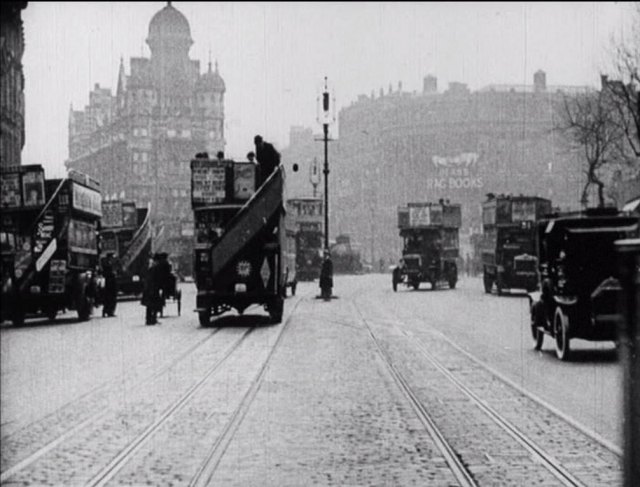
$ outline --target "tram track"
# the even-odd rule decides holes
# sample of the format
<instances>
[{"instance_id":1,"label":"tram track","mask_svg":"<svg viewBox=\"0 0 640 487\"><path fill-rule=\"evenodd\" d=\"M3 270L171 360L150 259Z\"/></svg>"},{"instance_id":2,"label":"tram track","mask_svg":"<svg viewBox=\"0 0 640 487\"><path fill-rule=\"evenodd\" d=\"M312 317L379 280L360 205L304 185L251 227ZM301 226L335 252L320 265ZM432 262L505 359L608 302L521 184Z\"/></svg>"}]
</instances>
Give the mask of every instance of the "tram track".
<instances>
[{"instance_id":1,"label":"tram track","mask_svg":"<svg viewBox=\"0 0 640 487\"><path fill-rule=\"evenodd\" d=\"M154 434L160 429L183 408L184 408L189 401L203 386L206 382L221 366L245 340L254 329L250 328L243 333L239 339L234 342L227 348L219 359L207 370L204 375L165 410L162 415L133 440L114 458L99 472L85 484L89 487L100 487L106 485L135 455Z\"/></svg>"},{"instance_id":2,"label":"tram track","mask_svg":"<svg viewBox=\"0 0 640 487\"><path fill-rule=\"evenodd\" d=\"M112 408L105 408L94 413L70 426L61 434L52 439L24 458L0 473L0 483L4 482L31 465L39 459L53 450L70 438L102 419L110 412ZM84 401L96 396L101 393L106 393L122 380L118 378L111 380L100 386L65 404L43 418L3 438L4 449L8 442L21 433L28 433L28 430L47 420L60 414L66 409L77 407ZM160 377L172 369L215 336L221 330L217 329L205 337L190 346L167 364L159 369L153 371L132 385L132 389L136 389L143 385ZM144 369L148 369L154 360L150 359ZM184 341L192 342L188 339Z\"/></svg>"},{"instance_id":3,"label":"tram track","mask_svg":"<svg viewBox=\"0 0 640 487\"><path fill-rule=\"evenodd\" d=\"M544 466L562 486L584 487L591 484L580 478L582 472L574 474L557 458L547 451L546 447L537 442L510 421L461 380L441 361L430 351L421 339L410 333L403 327L398 327L398 321L405 323L402 319L395 318L384 320L385 326L393 328L395 332L411 343L427 361L434 368L454 386L477 408L481 411L523 448L530 456L533 461ZM479 366L490 375L528 399L535 402L558 419L589 439L597 443L616 457L620 457L620 449L589 431L577 423L507 379L501 374L486 365L451 341L448 337L437 331L431 332L440 338L458 353ZM353 296L353 305L380 349L381 345L355 300L361 296ZM390 367L406 382L390 362Z\"/></svg>"},{"instance_id":4,"label":"tram track","mask_svg":"<svg viewBox=\"0 0 640 487\"><path fill-rule=\"evenodd\" d=\"M279 331L274 343L260 368L252 380L249 387L236 407L231 415L230 419L225 425L222 431L207 453L204 460L200 465L191 479L189 483L189 487L200 487L208 485L215 473L222 459L244 419L264 380L268 367L275 352L278 348L293 316L296 309L303 300L299 298Z\"/></svg>"},{"instance_id":5,"label":"tram track","mask_svg":"<svg viewBox=\"0 0 640 487\"><path fill-rule=\"evenodd\" d=\"M479 408L499 426L513 438L537 460L545 466L563 485L571 487L586 487L586 485L569 472L559 461L547 452L484 401L461 381L456 378L447 368L428 351L422 342L416 339L415 343L421 351L423 356L451 382L471 400L473 404ZM405 337L412 338L404 329L402 332Z\"/></svg>"},{"instance_id":6,"label":"tram track","mask_svg":"<svg viewBox=\"0 0 640 487\"><path fill-rule=\"evenodd\" d=\"M418 418L425 428L442 454L452 473L459 483L461 487L477 487L478 485L473 476L453 447L446 439L434 420L407 381L394 365L392 359L387 353L369 325L368 321L357 306L354 300L353 305L365 326L367 331L375 345L379 355L383 360L394 382L406 397Z\"/></svg>"}]
</instances>

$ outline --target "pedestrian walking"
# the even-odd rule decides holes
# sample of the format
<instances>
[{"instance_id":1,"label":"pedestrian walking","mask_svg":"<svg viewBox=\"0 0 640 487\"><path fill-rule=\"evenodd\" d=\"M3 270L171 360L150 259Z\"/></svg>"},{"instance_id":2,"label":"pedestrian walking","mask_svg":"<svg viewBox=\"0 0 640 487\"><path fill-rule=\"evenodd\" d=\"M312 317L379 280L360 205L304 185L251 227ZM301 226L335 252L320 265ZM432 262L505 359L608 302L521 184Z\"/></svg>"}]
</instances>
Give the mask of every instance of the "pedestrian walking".
<instances>
[{"instance_id":1,"label":"pedestrian walking","mask_svg":"<svg viewBox=\"0 0 640 487\"><path fill-rule=\"evenodd\" d=\"M260 170L260 185L262 185L277 168L280 163L280 155L273 145L264 141L260 135L256 135L254 138L254 142L256 147L256 157Z\"/></svg>"},{"instance_id":2,"label":"pedestrian walking","mask_svg":"<svg viewBox=\"0 0 640 487\"><path fill-rule=\"evenodd\" d=\"M158 269L159 255L155 253L146 274L141 304L146 307L146 325L155 325L158 323L157 318L158 311L161 306L161 294L158 276L159 272Z\"/></svg>"},{"instance_id":3,"label":"pedestrian walking","mask_svg":"<svg viewBox=\"0 0 640 487\"><path fill-rule=\"evenodd\" d=\"M103 316L114 317L117 304L117 296L118 290L117 283L117 279L113 254L108 254L103 262L102 271L102 275L104 279L103 311Z\"/></svg>"}]
</instances>

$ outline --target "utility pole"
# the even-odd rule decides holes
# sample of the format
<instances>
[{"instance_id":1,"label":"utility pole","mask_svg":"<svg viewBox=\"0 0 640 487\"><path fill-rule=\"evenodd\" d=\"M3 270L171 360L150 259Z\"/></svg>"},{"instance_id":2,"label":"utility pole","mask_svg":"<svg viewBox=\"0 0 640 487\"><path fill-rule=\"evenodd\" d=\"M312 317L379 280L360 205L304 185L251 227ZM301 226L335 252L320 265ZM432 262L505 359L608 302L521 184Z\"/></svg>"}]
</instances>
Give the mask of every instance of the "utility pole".
<instances>
[{"instance_id":1,"label":"utility pole","mask_svg":"<svg viewBox=\"0 0 640 487\"><path fill-rule=\"evenodd\" d=\"M317 187L320 182L320 176L318 170L317 162L317 158L314 157L313 164L310 168L310 173L309 178L311 183L313 187L313 197L316 198L317 196Z\"/></svg>"},{"instance_id":2,"label":"utility pole","mask_svg":"<svg viewBox=\"0 0 640 487\"><path fill-rule=\"evenodd\" d=\"M328 177L329 173L328 152L329 133L329 124L335 121L335 115L332 116L330 104L330 93L328 87L327 78L325 75L324 82L324 88L322 94L322 116L323 134L324 148L324 167L323 171L324 177L324 218L325 222L324 243L325 249L329 250L329 214L328 191ZM334 107L335 105L335 98L334 100ZM335 107L333 109L335 113Z\"/></svg>"}]
</instances>

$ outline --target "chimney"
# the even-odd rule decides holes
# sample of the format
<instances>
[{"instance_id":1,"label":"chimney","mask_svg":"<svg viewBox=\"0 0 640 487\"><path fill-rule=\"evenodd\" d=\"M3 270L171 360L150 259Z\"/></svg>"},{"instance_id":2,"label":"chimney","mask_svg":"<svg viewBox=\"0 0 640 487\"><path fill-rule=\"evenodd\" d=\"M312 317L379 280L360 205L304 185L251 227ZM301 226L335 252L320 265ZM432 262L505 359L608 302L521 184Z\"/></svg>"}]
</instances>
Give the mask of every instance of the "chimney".
<instances>
[{"instance_id":1,"label":"chimney","mask_svg":"<svg viewBox=\"0 0 640 487\"><path fill-rule=\"evenodd\" d=\"M431 75L427 75L423 80L423 94L436 93L437 93L437 79L436 77Z\"/></svg>"},{"instance_id":2,"label":"chimney","mask_svg":"<svg viewBox=\"0 0 640 487\"><path fill-rule=\"evenodd\" d=\"M546 74L543 70L539 70L534 73L534 92L538 93L547 91L546 90Z\"/></svg>"}]
</instances>

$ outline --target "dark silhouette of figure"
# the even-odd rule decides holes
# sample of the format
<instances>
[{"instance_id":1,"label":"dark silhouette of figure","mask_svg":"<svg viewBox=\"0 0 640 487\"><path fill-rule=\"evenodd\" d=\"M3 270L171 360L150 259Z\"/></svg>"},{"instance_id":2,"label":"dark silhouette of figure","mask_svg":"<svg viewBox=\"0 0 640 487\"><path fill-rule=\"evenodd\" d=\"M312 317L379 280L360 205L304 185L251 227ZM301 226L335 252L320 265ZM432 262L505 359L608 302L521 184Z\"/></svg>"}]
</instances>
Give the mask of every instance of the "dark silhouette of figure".
<instances>
[{"instance_id":1,"label":"dark silhouette of figure","mask_svg":"<svg viewBox=\"0 0 640 487\"><path fill-rule=\"evenodd\" d=\"M264 141L260 135L256 135L254 138L254 142L256 147L256 157L260 170L260 185L262 185L268 178L271 174L280 165L280 153L276 150L272 144Z\"/></svg>"},{"instance_id":2,"label":"dark silhouette of figure","mask_svg":"<svg viewBox=\"0 0 640 487\"><path fill-rule=\"evenodd\" d=\"M102 273L104 280L103 312L103 317L107 316L111 317L115 316L115 312L117 304L117 294L118 292L116 274L114 266L114 260L112 254L108 254L103 263L102 269Z\"/></svg>"},{"instance_id":3,"label":"dark silhouette of figure","mask_svg":"<svg viewBox=\"0 0 640 487\"><path fill-rule=\"evenodd\" d=\"M325 300L330 300L332 291L333 283L333 265L329 251L325 249L324 255L324 259L321 268L319 284L321 291L321 297Z\"/></svg>"},{"instance_id":4,"label":"dark silhouette of figure","mask_svg":"<svg viewBox=\"0 0 640 487\"><path fill-rule=\"evenodd\" d=\"M158 311L162 318L162 311L165 305L167 297L171 296L173 294L176 284L174 275L172 271L172 267L168 259L168 254L163 252L158 254L158 263L157 276L159 284L161 296L160 297L160 303Z\"/></svg>"},{"instance_id":5,"label":"dark silhouette of figure","mask_svg":"<svg viewBox=\"0 0 640 487\"><path fill-rule=\"evenodd\" d=\"M141 304L146 307L146 325L154 325L158 323L157 318L158 311L161 307L162 303L160 283L159 261L160 259L159 254L153 254L153 259L146 274Z\"/></svg>"}]
</instances>

